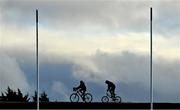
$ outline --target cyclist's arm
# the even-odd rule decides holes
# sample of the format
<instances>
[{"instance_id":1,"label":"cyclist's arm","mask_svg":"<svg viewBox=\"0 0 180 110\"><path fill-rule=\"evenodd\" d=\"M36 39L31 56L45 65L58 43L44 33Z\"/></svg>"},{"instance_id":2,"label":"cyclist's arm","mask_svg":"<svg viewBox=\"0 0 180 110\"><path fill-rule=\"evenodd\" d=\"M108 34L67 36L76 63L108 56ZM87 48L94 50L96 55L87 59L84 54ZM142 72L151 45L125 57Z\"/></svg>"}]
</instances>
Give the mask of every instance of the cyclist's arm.
<instances>
[{"instance_id":1,"label":"cyclist's arm","mask_svg":"<svg viewBox=\"0 0 180 110\"><path fill-rule=\"evenodd\" d=\"M108 86L107 93L110 89L110 87Z\"/></svg>"},{"instance_id":2,"label":"cyclist's arm","mask_svg":"<svg viewBox=\"0 0 180 110\"><path fill-rule=\"evenodd\" d=\"M81 86L80 84L77 88L76 86L76 90L80 89L81 87Z\"/></svg>"}]
</instances>

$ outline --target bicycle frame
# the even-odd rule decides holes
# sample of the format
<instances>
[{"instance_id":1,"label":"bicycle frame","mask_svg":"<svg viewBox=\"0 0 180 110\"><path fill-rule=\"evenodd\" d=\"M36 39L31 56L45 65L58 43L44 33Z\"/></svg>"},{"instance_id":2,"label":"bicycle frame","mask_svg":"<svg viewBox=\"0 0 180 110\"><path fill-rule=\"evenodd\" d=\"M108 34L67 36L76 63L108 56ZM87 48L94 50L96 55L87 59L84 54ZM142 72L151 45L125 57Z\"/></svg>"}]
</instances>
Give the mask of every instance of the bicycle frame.
<instances>
[{"instance_id":1,"label":"bicycle frame","mask_svg":"<svg viewBox=\"0 0 180 110\"><path fill-rule=\"evenodd\" d=\"M79 94L77 95L81 97L82 100L83 98L82 93L78 90L74 91L77 93L75 94Z\"/></svg>"},{"instance_id":2,"label":"bicycle frame","mask_svg":"<svg viewBox=\"0 0 180 110\"><path fill-rule=\"evenodd\" d=\"M111 102L121 102L121 97L115 94L115 96L113 97L112 96L111 93L109 91L106 92L106 95L102 97L101 99L102 102L108 102L111 101ZM108 100L106 100L108 98ZM104 100L105 99L105 100Z\"/></svg>"},{"instance_id":3,"label":"bicycle frame","mask_svg":"<svg viewBox=\"0 0 180 110\"><path fill-rule=\"evenodd\" d=\"M112 97L111 93L109 92L110 91L106 92L106 94L108 97ZM116 94L115 95L116 97Z\"/></svg>"},{"instance_id":4,"label":"bicycle frame","mask_svg":"<svg viewBox=\"0 0 180 110\"><path fill-rule=\"evenodd\" d=\"M113 100L116 99L116 93L114 97L114 99L112 96L110 92L108 92L110 91L106 92L106 96Z\"/></svg>"}]
</instances>

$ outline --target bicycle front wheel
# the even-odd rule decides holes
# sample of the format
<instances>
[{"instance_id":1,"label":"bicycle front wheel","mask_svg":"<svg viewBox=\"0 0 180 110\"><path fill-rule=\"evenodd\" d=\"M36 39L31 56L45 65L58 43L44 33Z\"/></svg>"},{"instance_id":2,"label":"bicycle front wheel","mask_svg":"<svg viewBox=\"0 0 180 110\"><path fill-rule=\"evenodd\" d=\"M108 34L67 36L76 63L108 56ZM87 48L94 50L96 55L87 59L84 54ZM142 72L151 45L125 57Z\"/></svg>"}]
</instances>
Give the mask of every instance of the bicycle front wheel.
<instances>
[{"instance_id":1,"label":"bicycle front wheel","mask_svg":"<svg viewBox=\"0 0 180 110\"><path fill-rule=\"evenodd\" d=\"M115 99L116 104L117 103L121 103L121 97L120 96L116 96Z\"/></svg>"},{"instance_id":2,"label":"bicycle front wheel","mask_svg":"<svg viewBox=\"0 0 180 110\"><path fill-rule=\"evenodd\" d=\"M92 102L93 97L92 96L90 93L86 93L85 96L85 102Z\"/></svg>"},{"instance_id":3,"label":"bicycle front wheel","mask_svg":"<svg viewBox=\"0 0 180 110\"><path fill-rule=\"evenodd\" d=\"M72 93L70 96L70 101L73 102L78 102L79 101L79 97L77 93Z\"/></svg>"},{"instance_id":4,"label":"bicycle front wheel","mask_svg":"<svg viewBox=\"0 0 180 110\"><path fill-rule=\"evenodd\" d=\"M109 98L107 96L103 96L101 99L102 102L105 103L109 102Z\"/></svg>"}]
</instances>

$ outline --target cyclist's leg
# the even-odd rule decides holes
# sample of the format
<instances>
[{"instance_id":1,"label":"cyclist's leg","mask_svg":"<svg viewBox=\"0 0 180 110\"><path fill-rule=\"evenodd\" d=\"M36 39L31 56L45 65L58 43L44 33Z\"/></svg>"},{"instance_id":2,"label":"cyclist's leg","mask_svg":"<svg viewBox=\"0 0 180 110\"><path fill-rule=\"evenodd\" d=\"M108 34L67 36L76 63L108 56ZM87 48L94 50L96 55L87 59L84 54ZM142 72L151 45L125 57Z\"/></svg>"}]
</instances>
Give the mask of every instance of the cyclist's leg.
<instances>
[{"instance_id":1,"label":"cyclist's leg","mask_svg":"<svg viewBox=\"0 0 180 110\"><path fill-rule=\"evenodd\" d=\"M111 98L113 98L113 92L111 87L109 91L111 95Z\"/></svg>"},{"instance_id":2,"label":"cyclist's leg","mask_svg":"<svg viewBox=\"0 0 180 110\"><path fill-rule=\"evenodd\" d=\"M85 92L86 91L82 90L82 98L84 102L85 100Z\"/></svg>"},{"instance_id":3,"label":"cyclist's leg","mask_svg":"<svg viewBox=\"0 0 180 110\"><path fill-rule=\"evenodd\" d=\"M81 88L79 90L81 96L83 94L83 90Z\"/></svg>"},{"instance_id":4,"label":"cyclist's leg","mask_svg":"<svg viewBox=\"0 0 180 110\"><path fill-rule=\"evenodd\" d=\"M115 88L113 86L112 90L112 94L111 92L113 98L115 98Z\"/></svg>"},{"instance_id":5,"label":"cyclist's leg","mask_svg":"<svg viewBox=\"0 0 180 110\"><path fill-rule=\"evenodd\" d=\"M81 87L79 90L79 91L83 101L85 100L85 96L84 98L85 95L84 91Z\"/></svg>"}]
</instances>

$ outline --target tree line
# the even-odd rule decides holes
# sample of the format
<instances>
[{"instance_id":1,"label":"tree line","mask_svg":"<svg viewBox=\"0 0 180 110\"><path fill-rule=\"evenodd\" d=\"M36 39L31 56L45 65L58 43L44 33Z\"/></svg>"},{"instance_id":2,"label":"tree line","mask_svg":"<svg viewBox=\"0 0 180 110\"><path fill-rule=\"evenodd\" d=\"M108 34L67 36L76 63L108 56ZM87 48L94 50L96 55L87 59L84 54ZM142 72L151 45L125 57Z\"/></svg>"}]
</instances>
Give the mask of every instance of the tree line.
<instances>
[{"instance_id":1,"label":"tree line","mask_svg":"<svg viewBox=\"0 0 180 110\"><path fill-rule=\"evenodd\" d=\"M17 91L14 90L9 87L8 87L5 92L1 92L0 101L7 102L30 102L30 100L32 97L32 101L35 102L37 102L37 93L35 90L34 95L35 96L31 96L31 98L30 97L28 93L24 95L23 94L20 89L17 89ZM49 102L49 99L46 93L45 92L45 91L41 93L39 99L40 102Z\"/></svg>"}]
</instances>

